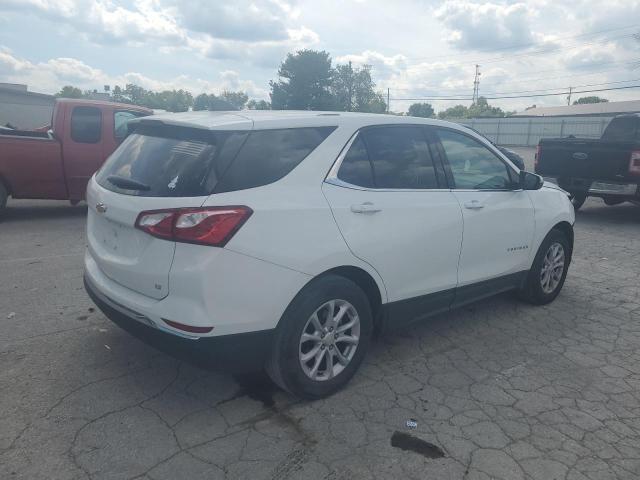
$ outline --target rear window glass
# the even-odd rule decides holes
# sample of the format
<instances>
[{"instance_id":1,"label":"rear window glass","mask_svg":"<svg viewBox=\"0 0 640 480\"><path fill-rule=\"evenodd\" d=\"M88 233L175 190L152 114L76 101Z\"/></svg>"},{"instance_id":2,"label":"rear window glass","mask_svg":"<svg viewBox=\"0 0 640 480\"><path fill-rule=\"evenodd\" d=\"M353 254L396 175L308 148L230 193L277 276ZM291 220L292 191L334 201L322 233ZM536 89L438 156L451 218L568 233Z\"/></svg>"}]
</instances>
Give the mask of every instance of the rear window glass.
<instances>
[{"instance_id":1,"label":"rear window glass","mask_svg":"<svg viewBox=\"0 0 640 480\"><path fill-rule=\"evenodd\" d=\"M71 125L70 132L72 140L79 143L97 143L101 140L102 120L102 113L99 108L93 107L80 106L73 109L71 117Z\"/></svg>"},{"instance_id":2,"label":"rear window glass","mask_svg":"<svg viewBox=\"0 0 640 480\"><path fill-rule=\"evenodd\" d=\"M607 127L604 132L603 139L617 141L631 141L640 139L640 129L639 131L640 118L634 117L624 117L620 118L614 118Z\"/></svg>"},{"instance_id":3,"label":"rear window glass","mask_svg":"<svg viewBox=\"0 0 640 480\"><path fill-rule=\"evenodd\" d=\"M285 176L325 139L334 128L308 128L246 132L216 132L175 127L151 127L139 126L109 158L97 175L96 180L103 187L123 194L159 197L177 197L204 196L216 192L238 190L268 184Z\"/></svg>"},{"instance_id":4,"label":"rear window glass","mask_svg":"<svg viewBox=\"0 0 640 480\"><path fill-rule=\"evenodd\" d=\"M272 183L282 178L290 172L307 156L326 139L336 127L316 127L312 128L303 128L264 130L252 132L235 159L215 189L217 193L251 188Z\"/></svg>"}]
</instances>

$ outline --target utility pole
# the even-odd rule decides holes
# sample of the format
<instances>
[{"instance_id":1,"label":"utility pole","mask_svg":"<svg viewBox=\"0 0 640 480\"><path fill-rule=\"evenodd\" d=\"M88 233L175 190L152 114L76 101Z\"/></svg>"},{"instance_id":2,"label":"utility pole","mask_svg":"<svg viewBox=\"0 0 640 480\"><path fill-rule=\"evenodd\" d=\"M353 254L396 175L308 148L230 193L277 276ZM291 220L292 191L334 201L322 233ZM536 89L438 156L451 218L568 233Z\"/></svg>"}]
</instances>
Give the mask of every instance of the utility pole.
<instances>
[{"instance_id":1,"label":"utility pole","mask_svg":"<svg viewBox=\"0 0 640 480\"><path fill-rule=\"evenodd\" d=\"M472 102L475 104L477 103L479 96L479 90L480 76L481 74L479 68L480 70L480 65L476 64L475 67L474 85L473 98Z\"/></svg>"},{"instance_id":2,"label":"utility pole","mask_svg":"<svg viewBox=\"0 0 640 480\"><path fill-rule=\"evenodd\" d=\"M387 115L390 111L390 89L388 86L387 93Z\"/></svg>"},{"instance_id":3,"label":"utility pole","mask_svg":"<svg viewBox=\"0 0 640 480\"><path fill-rule=\"evenodd\" d=\"M569 92L567 98L567 105L571 105L571 101L572 89L573 87L570 86L569 88Z\"/></svg>"}]
</instances>

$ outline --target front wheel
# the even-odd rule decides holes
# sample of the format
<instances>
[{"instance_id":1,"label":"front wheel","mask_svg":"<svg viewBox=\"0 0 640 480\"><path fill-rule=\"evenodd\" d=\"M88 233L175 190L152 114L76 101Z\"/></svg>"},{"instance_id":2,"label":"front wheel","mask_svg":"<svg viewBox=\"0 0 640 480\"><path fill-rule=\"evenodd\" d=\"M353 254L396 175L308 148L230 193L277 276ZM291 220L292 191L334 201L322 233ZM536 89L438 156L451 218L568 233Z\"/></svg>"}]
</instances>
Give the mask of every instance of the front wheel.
<instances>
[{"instance_id":1,"label":"front wheel","mask_svg":"<svg viewBox=\"0 0 640 480\"><path fill-rule=\"evenodd\" d=\"M571 252L571 247L568 239L561 231L553 229L543 241L537 253L523 289L519 292L522 299L532 304L543 305L552 302L558 295L564 284L568 270Z\"/></svg>"},{"instance_id":2,"label":"front wheel","mask_svg":"<svg viewBox=\"0 0 640 480\"><path fill-rule=\"evenodd\" d=\"M286 310L279 324L272 353L266 369L271 378L282 388L300 397L312 399L325 397L334 393L344 386L356 372L367 351L373 328L371 309L367 296L355 283L343 277L335 275L327 275L313 280L299 293Z\"/></svg>"},{"instance_id":3,"label":"front wheel","mask_svg":"<svg viewBox=\"0 0 640 480\"><path fill-rule=\"evenodd\" d=\"M571 201L575 211L579 210L582 207L586 200L587 196L583 194L577 194L575 195L574 195Z\"/></svg>"}]
</instances>

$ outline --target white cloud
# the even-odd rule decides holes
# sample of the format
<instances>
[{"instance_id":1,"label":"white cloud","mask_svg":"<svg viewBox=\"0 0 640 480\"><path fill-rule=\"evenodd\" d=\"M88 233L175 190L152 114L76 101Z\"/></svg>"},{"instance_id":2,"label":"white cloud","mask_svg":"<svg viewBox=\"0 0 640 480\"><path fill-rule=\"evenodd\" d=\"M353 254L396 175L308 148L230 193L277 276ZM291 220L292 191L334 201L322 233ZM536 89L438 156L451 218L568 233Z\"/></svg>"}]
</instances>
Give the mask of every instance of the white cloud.
<instances>
[{"instance_id":1,"label":"white cloud","mask_svg":"<svg viewBox=\"0 0 640 480\"><path fill-rule=\"evenodd\" d=\"M533 14L532 10L524 3L503 4L486 2L481 4L465 0L446 0L435 12L436 16L450 31L449 42L459 49L484 50L492 50L500 47L530 43L533 39L530 20Z\"/></svg>"},{"instance_id":2,"label":"white cloud","mask_svg":"<svg viewBox=\"0 0 640 480\"><path fill-rule=\"evenodd\" d=\"M147 89L157 91L177 89L185 89L190 91L195 95L203 92L208 93L219 93L223 90L242 90L252 97L264 98L267 94L266 90L257 86L252 80L243 79L238 72L228 70L220 73L217 80L207 80L182 74L168 79L160 79L152 78L138 72L129 72L118 75L112 75L86 64L78 59L64 57L51 59L45 62L34 63L18 57L5 47L0 47L0 76L3 80L13 83L23 83L28 85L31 91L47 93L56 93L63 85L72 85L84 90L102 89L103 85L119 85L124 87L127 83L133 83Z\"/></svg>"}]
</instances>

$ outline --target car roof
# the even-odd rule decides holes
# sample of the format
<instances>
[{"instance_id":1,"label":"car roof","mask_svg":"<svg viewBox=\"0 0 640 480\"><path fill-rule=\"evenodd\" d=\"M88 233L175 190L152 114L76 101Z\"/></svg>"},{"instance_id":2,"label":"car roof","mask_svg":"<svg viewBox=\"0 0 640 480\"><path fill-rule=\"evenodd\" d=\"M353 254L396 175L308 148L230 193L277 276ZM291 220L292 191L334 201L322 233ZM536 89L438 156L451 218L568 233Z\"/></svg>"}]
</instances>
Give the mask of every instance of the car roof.
<instances>
[{"instance_id":1,"label":"car roof","mask_svg":"<svg viewBox=\"0 0 640 480\"><path fill-rule=\"evenodd\" d=\"M197 111L178 113L164 113L145 118L134 120L132 122L144 124L151 124L158 123L202 129L229 130L241 130L312 127L319 126L347 126L355 129L375 125L402 124L426 124L446 126L460 129L460 125L440 120L406 116L366 113L317 111L255 110L244 110L240 111Z\"/></svg>"},{"instance_id":2,"label":"car roof","mask_svg":"<svg viewBox=\"0 0 640 480\"><path fill-rule=\"evenodd\" d=\"M55 100L59 103L74 104L82 106L107 106L119 109L134 110L143 112L151 114L154 111L146 107L136 105L102 100L84 99L59 98Z\"/></svg>"}]
</instances>

